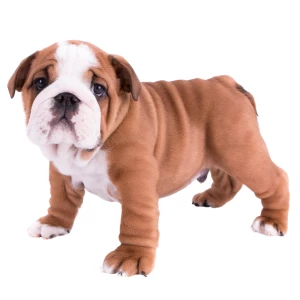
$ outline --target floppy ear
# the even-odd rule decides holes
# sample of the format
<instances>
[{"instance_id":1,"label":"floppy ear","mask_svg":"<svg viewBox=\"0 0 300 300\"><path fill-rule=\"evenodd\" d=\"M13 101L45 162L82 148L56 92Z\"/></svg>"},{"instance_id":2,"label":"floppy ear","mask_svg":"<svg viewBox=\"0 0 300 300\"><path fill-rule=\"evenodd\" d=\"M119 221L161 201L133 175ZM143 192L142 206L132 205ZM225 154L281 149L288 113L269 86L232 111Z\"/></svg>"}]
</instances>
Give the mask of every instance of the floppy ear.
<instances>
[{"instance_id":1,"label":"floppy ear","mask_svg":"<svg viewBox=\"0 0 300 300\"><path fill-rule=\"evenodd\" d=\"M125 91L126 92L131 93L134 100L137 101L141 90L141 84L136 74L130 65L123 57L116 55L109 55L109 58L111 63L115 70L116 74L116 75L120 80L121 85L121 89Z\"/></svg>"},{"instance_id":2,"label":"floppy ear","mask_svg":"<svg viewBox=\"0 0 300 300\"><path fill-rule=\"evenodd\" d=\"M13 74L10 79L7 86L10 94L11 98L13 98L16 90L20 92L22 89L26 79L28 73L32 62L33 60L36 56L38 52L39 51L37 51L23 60Z\"/></svg>"}]
</instances>

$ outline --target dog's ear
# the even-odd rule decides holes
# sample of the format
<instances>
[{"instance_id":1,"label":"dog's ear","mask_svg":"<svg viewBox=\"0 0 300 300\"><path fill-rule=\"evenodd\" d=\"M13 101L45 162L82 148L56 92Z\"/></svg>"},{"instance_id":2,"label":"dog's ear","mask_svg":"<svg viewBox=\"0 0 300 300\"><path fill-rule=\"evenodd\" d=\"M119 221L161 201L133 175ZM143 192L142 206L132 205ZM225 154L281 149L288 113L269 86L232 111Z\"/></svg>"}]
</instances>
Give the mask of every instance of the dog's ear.
<instances>
[{"instance_id":1,"label":"dog's ear","mask_svg":"<svg viewBox=\"0 0 300 300\"><path fill-rule=\"evenodd\" d=\"M109 55L109 58L111 63L115 70L116 74L116 76L120 79L121 89L126 92L131 93L134 100L137 101L141 90L141 84L136 74L130 65L123 57L116 55Z\"/></svg>"},{"instance_id":2,"label":"dog's ear","mask_svg":"<svg viewBox=\"0 0 300 300\"><path fill-rule=\"evenodd\" d=\"M13 98L16 90L20 92L22 89L27 77L31 64L33 60L36 56L38 52L39 51L37 51L26 58L22 61L11 77L7 85L11 98Z\"/></svg>"}]
</instances>

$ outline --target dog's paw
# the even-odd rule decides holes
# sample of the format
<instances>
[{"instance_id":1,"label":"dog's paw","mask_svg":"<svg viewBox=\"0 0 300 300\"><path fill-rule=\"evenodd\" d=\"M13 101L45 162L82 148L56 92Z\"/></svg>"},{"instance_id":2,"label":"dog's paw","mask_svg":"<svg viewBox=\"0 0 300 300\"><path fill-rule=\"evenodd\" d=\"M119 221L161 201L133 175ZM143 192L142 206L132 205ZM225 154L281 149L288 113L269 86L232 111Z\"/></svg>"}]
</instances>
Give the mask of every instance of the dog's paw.
<instances>
[{"instance_id":1,"label":"dog's paw","mask_svg":"<svg viewBox=\"0 0 300 300\"><path fill-rule=\"evenodd\" d=\"M192 204L196 206L217 208L222 206L228 202L231 199L229 195L225 193L223 194L217 193L212 189L211 188L201 193L196 194L193 198L192 203Z\"/></svg>"},{"instance_id":2,"label":"dog's paw","mask_svg":"<svg viewBox=\"0 0 300 300\"><path fill-rule=\"evenodd\" d=\"M251 227L254 232L256 232L269 236L284 236L284 232L280 225L271 219L263 217L257 217L254 221Z\"/></svg>"},{"instance_id":3,"label":"dog's paw","mask_svg":"<svg viewBox=\"0 0 300 300\"><path fill-rule=\"evenodd\" d=\"M126 277L138 274L146 276L151 272L154 266L156 248L142 247L138 246L120 245L117 249L109 253L106 257L103 264L103 272L106 273L113 274L117 273L118 275Z\"/></svg>"},{"instance_id":4,"label":"dog's paw","mask_svg":"<svg viewBox=\"0 0 300 300\"><path fill-rule=\"evenodd\" d=\"M218 207L209 199L208 198L208 194L205 192L197 194L193 197L192 204L198 207L200 206L203 207Z\"/></svg>"},{"instance_id":5,"label":"dog's paw","mask_svg":"<svg viewBox=\"0 0 300 300\"><path fill-rule=\"evenodd\" d=\"M45 224L41 224L39 221L35 222L27 229L29 236L34 237L41 237L44 239L51 239L57 236L61 236L70 233L70 230L62 227L58 227Z\"/></svg>"}]
</instances>

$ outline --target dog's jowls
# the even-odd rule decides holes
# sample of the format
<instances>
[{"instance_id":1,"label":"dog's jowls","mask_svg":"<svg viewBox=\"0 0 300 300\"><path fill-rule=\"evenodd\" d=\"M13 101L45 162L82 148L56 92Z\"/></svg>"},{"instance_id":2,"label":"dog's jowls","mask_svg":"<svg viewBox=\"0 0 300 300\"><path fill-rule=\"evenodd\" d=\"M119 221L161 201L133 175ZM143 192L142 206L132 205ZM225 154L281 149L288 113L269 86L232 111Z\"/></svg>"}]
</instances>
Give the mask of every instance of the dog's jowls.
<instances>
[{"instance_id":1,"label":"dog's jowls","mask_svg":"<svg viewBox=\"0 0 300 300\"><path fill-rule=\"evenodd\" d=\"M109 201L118 201L122 206L120 234L120 246L105 257L104 272L117 273L129 276L136 274L148 274L153 269L158 238L158 199L182 189L195 179L203 183L210 169L213 182L211 188L194 196L192 201L195 206L220 207L233 198L243 184L249 187L262 202L263 209L252 225L253 230L268 235L285 235L287 228L289 201L288 181L286 173L273 163L258 128L255 103L253 97L230 77L220 76L205 80L200 79L141 83L132 68L124 58L114 55L109 55L92 44L76 41L70 41L53 45L35 53L23 60L9 81L8 88L12 98L16 90L22 92L28 136L31 141L39 146L50 162L50 175L51 195L49 213L37 221L28 229L30 236L48 238L69 233L83 200L85 189Z\"/></svg>"}]
</instances>

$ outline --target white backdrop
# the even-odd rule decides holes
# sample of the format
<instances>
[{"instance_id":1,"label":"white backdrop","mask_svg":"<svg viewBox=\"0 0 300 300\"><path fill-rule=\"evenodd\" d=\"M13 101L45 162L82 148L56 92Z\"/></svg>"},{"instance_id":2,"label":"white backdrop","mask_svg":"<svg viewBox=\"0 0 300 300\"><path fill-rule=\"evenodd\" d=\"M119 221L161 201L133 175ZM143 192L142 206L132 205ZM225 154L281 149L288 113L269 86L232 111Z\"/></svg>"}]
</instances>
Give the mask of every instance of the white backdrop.
<instances>
[{"instance_id":1,"label":"white backdrop","mask_svg":"<svg viewBox=\"0 0 300 300\"><path fill-rule=\"evenodd\" d=\"M161 1L61 1L21 1L2 1L0 5L0 30L1 34L0 77L1 106L0 113L1 204L0 211L0 299L150 299L172 298L187 299L299 299L300 239L299 170L299 79L300 59L299 37L300 21L296 1ZM157 253L156 267L148 278L141 276L126 278L100 273L99 269L106 254L117 246L120 218L120 205L106 202L88 193L71 234L51 240L32 239L27 236L26 227L47 211L49 194L48 163L37 148L27 140L20 94L11 100L6 88L6 83L22 58L37 50L64 39L79 39L91 42L108 52L122 55L129 61L142 81L205 78L222 74L231 75L256 97L260 128L274 161L288 172L290 179L291 204L289 233L283 238L277 237L272 238L253 233L250 228L253 220L260 213L261 205L252 192L244 187L234 200L219 209L197 208L191 204L192 195L211 186L211 178L201 185L196 181L185 189L160 201L160 243Z\"/></svg>"}]
</instances>

